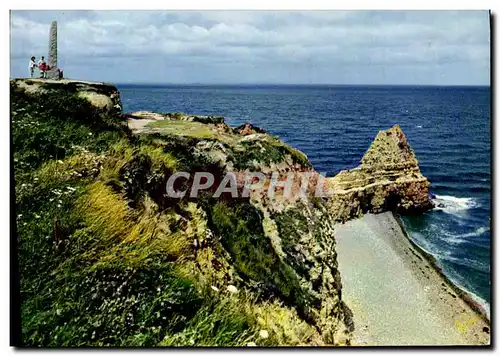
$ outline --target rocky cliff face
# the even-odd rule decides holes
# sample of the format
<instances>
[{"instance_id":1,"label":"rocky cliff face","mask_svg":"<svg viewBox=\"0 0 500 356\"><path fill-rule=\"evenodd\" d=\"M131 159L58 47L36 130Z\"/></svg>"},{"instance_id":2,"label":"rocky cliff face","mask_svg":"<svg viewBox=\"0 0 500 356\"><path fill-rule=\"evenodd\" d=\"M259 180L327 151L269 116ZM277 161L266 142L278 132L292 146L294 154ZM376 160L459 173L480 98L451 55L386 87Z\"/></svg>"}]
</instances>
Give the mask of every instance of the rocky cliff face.
<instances>
[{"instance_id":1,"label":"rocky cliff face","mask_svg":"<svg viewBox=\"0 0 500 356\"><path fill-rule=\"evenodd\" d=\"M380 133L364 157L361 166L328 179L326 185L334 192L332 197L316 197L311 194L323 177L314 171L305 155L250 124L231 129L221 117L141 112L123 116L117 112L116 88L79 82L60 84L37 82L35 91L30 80L11 82L12 116L15 142L16 202L18 221L23 302L23 336L29 345L206 345L335 345L348 344L352 326L348 310L342 302L341 276L338 271L333 224L365 213L396 209L401 212L425 210L432 206L428 197L428 182L419 171L416 159L399 127ZM171 198L166 190L168 178L177 172L210 172L215 178L214 184L196 197ZM242 195L247 172L258 172L269 178L273 173L298 177L310 173L306 194L300 195L300 180L294 180L289 197L280 187L272 197L268 193L269 183ZM59 114L62 109L47 111L45 98L59 96L78 104L78 111ZM226 194L214 198L215 188L228 173L235 173L238 198ZM189 191L193 185L192 175L178 187ZM46 136L40 153L30 153L38 147L40 134ZM49 204L55 193L60 202L56 208ZM81 293L87 286L92 293ZM95 101L96 95L108 96Z\"/></svg>"}]
</instances>

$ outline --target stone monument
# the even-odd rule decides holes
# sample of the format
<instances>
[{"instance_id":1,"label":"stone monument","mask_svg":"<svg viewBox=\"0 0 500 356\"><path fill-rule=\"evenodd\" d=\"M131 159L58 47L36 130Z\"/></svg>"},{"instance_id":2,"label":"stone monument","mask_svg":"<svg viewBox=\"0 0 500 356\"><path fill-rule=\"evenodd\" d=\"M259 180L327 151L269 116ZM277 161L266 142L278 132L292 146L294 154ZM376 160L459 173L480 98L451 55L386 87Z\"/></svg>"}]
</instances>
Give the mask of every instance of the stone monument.
<instances>
[{"instance_id":1,"label":"stone monument","mask_svg":"<svg viewBox=\"0 0 500 356\"><path fill-rule=\"evenodd\" d=\"M48 63L50 70L46 72L49 79L62 79L62 71L59 70L57 66L57 21L52 21L50 29L49 38L49 48Z\"/></svg>"}]
</instances>

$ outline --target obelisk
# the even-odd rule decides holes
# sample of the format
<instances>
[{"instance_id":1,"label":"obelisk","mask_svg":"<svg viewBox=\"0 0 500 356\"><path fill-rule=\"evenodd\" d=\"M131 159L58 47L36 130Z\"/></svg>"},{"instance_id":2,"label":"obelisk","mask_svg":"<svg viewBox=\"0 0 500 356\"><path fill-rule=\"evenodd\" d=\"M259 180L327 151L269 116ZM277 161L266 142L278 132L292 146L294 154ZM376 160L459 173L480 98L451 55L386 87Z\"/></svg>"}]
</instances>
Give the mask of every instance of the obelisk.
<instances>
[{"instance_id":1,"label":"obelisk","mask_svg":"<svg viewBox=\"0 0 500 356\"><path fill-rule=\"evenodd\" d=\"M49 38L49 54L48 58L49 62L48 63L50 69L47 73L49 79L58 79L59 77L57 66L57 21L52 21L50 29Z\"/></svg>"}]
</instances>

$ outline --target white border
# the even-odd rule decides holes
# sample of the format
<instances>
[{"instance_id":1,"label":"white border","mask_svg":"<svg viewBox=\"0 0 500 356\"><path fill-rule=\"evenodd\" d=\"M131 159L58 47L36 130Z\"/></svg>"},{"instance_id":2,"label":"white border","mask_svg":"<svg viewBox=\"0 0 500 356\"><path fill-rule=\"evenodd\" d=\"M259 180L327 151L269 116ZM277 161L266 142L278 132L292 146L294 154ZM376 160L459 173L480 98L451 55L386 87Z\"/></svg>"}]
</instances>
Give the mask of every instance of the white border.
<instances>
[{"instance_id":1,"label":"white border","mask_svg":"<svg viewBox=\"0 0 500 356\"><path fill-rule=\"evenodd\" d=\"M303 10L318 9L343 9L347 10L364 9L430 9L434 10L443 9L492 9L493 13L497 13L499 1L476 0L472 2L460 0L450 1L434 1L430 0L410 1L367 1L353 0L345 1L293 0L272 2L268 0L213 0L209 2L189 0L180 1L162 1L142 0L138 2L110 1L105 2L90 0L81 3L56 0L41 3L37 1L20 1L8 0L2 3L1 22L2 33L1 40L5 58L10 57L9 40L9 14L8 9L40 9L41 5L45 9L184 9L266 9L270 10L285 9ZM1 280L2 291L1 298L2 313L1 344L4 347L10 344L9 335L10 322L9 317L9 283L10 279L8 263L9 259L9 173L9 154L10 140L8 89L7 82L10 71L6 69L3 72L6 77L1 87L3 100L0 101L1 111L5 116L1 119L0 136L0 161L3 173L0 177L1 186L0 193L1 211L0 215L3 232L1 241L3 254ZM495 133L495 153L500 139L500 125L496 124ZM495 30L495 45L497 42L499 21L497 16ZM250 352L254 354L270 353L275 351L255 350ZM500 222L500 213L495 209L495 215L492 220ZM497 326L493 327L494 339L498 342ZM496 154L494 163L498 169L500 156ZM430 353L424 350L413 350L414 354ZM126 354L139 354L145 351L130 351ZM499 257L497 241L495 248L495 257ZM498 274L495 273L494 285L498 284ZM457 350L444 350L440 351L450 354ZM83 351L72 350L63 352L79 353ZM494 318L496 326L496 304L493 308L495 312ZM13 354L13 349L9 347L6 351ZM496 201L498 194L494 195L492 202ZM380 350L381 353L389 353L389 350ZM495 91L495 103L499 94ZM366 353L371 351L361 351L357 352ZM498 185L494 191L498 193ZM215 351L216 354L224 351ZM496 58L495 67L498 62Z\"/></svg>"},{"instance_id":2,"label":"white border","mask_svg":"<svg viewBox=\"0 0 500 356\"><path fill-rule=\"evenodd\" d=\"M350 10L363 9L367 10L388 9L406 9L410 10L421 9L443 10L458 9L490 9L496 2L492 0L477 0L473 2L461 0L452 1L448 0L434 1L430 0L414 1L386 0L375 1L357 0L339 0L335 1L315 0L302 1L298 0L279 1L257 0L215 0L209 1L195 0L177 1L167 0L163 1L147 0L140 0L140 7L138 2L108 1L89 0L78 4L74 2L55 1L45 2L42 7L39 2L31 1L11 1L11 9L97 9L101 10L112 9L150 9L154 10L163 9L190 9L197 10L214 9L218 10L229 9L289 10L333 9L342 10Z\"/></svg>"}]
</instances>

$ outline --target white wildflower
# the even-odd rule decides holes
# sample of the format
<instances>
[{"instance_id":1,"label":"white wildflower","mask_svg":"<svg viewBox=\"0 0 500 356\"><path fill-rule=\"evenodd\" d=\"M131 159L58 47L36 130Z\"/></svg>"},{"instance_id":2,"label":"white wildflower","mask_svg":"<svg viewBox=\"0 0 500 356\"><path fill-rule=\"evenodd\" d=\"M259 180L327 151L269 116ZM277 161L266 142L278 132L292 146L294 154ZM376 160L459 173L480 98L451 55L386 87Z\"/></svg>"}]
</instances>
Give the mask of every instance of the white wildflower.
<instances>
[{"instance_id":1,"label":"white wildflower","mask_svg":"<svg viewBox=\"0 0 500 356\"><path fill-rule=\"evenodd\" d=\"M238 293L238 289L233 285L228 285L227 289L230 293L234 293L232 294Z\"/></svg>"},{"instance_id":2,"label":"white wildflower","mask_svg":"<svg viewBox=\"0 0 500 356\"><path fill-rule=\"evenodd\" d=\"M60 208L63 206L60 204L58 204L57 207Z\"/></svg>"},{"instance_id":3,"label":"white wildflower","mask_svg":"<svg viewBox=\"0 0 500 356\"><path fill-rule=\"evenodd\" d=\"M35 214L34 213L35 218L39 219L41 217L39 215Z\"/></svg>"},{"instance_id":4,"label":"white wildflower","mask_svg":"<svg viewBox=\"0 0 500 356\"><path fill-rule=\"evenodd\" d=\"M260 330L259 332L259 336L264 339L267 339L269 336L269 334L267 330Z\"/></svg>"},{"instance_id":5,"label":"white wildflower","mask_svg":"<svg viewBox=\"0 0 500 356\"><path fill-rule=\"evenodd\" d=\"M216 287L214 286L210 286L212 287L210 288L216 292L217 292L220 290Z\"/></svg>"},{"instance_id":6,"label":"white wildflower","mask_svg":"<svg viewBox=\"0 0 500 356\"><path fill-rule=\"evenodd\" d=\"M247 345L249 347L256 347L257 346L255 342L248 342Z\"/></svg>"},{"instance_id":7,"label":"white wildflower","mask_svg":"<svg viewBox=\"0 0 500 356\"><path fill-rule=\"evenodd\" d=\"M57 163L62 164L63 164L63 161L62 160L58 160Z\"/></svg>"}]
</instances>

